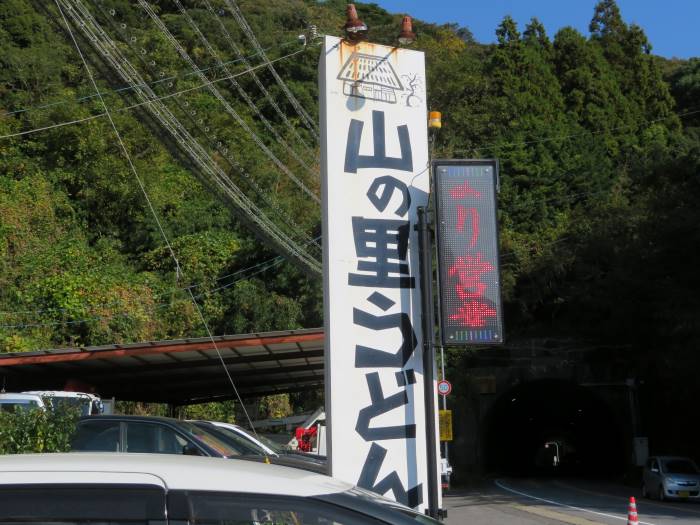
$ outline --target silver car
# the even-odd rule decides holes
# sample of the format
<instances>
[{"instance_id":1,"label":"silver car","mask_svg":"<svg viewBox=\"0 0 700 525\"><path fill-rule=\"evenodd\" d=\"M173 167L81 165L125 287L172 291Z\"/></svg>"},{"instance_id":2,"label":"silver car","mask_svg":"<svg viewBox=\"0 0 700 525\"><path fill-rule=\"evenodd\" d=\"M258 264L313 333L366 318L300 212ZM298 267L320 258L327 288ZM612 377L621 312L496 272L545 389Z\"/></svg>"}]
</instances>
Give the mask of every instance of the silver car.
<instances>
[{"instance_id":1,"label":"silver car","mask_svg":"<svg viewBox=\"0 0 700 525\"><path fill-rule=\"evenodd\" d=\"M663 456L655 456L648 459L643 472L642 495L648 498L654 497L660 500L671 499L689 499L696 500L700 499L700 471L695 463L690 459L685 457Z\"/></svg>"}]
</instances>

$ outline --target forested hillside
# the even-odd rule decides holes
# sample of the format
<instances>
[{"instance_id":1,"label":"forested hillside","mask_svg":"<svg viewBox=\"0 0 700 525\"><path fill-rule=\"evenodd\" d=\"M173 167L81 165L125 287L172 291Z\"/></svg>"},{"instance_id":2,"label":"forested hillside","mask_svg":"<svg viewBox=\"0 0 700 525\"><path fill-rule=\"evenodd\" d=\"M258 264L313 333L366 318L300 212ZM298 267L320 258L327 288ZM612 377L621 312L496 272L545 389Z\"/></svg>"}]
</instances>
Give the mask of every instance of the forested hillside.
<instances>
[{"instance_id":1,"label":"forested hillside","mask_svg":"<svg viewBox=\"0 0 700 525\"><path fill-rule=\"evenodd\" d=\"M507 339L553 336L631 343L661 360L695 358L687 348L698 344L700 211L700 60L668 62L656 57L641 27L626 24L613 0L601 0L592 16L589 35L567 28L549 36L537 19L520 28L508 17L496 28L497 45L475 43L468 28L413 22L419 38L412 46L427 52L429 107L443 112L444 123L434 145L437 158L495 157L501 161L500 228ZM321 279L286 261L251 232L219 189L212 186L178 143L149 112L77 26L72 27L179 262L178 272L172 259L54 2L3 0L0 9L0 352L204 335L204 330L186 290L190 286L215 334L321 326ZM319 50L310 25L322 33L340 34L345 2L242 0L237 4L285 84L278 84L225 0L150 0L159 25L137 1L97 0L83 3L122 53L225 173L270 220L313 254L320 231L318 160L318 143L304 114L317 121L316 68ZM401 17L370 4L356 4L374 42L393 43ZM239 121L196 76L185 55L215 83ZM297 38L306 33L306 48Z\"/></svg>"}]
</instances>

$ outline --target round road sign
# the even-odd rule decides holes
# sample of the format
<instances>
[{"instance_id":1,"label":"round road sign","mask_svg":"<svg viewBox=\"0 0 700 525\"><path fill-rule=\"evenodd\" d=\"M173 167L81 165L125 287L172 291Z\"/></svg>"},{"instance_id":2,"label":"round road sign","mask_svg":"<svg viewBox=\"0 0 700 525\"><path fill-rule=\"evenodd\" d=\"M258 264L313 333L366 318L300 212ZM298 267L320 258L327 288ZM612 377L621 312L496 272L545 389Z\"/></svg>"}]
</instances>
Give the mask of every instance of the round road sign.
<instances>
[{"instance_id":1,"label":"round road sign","mask_svg":"<svg viewBox=\"0 0 700 525\"><path fill-rule=\"evenodd\" d=\"M437 387L438 393L444 396L445 396L451 393L452 387L450 382L446 380L442 380L438 382Z\"/></svg>"}]
</instances>

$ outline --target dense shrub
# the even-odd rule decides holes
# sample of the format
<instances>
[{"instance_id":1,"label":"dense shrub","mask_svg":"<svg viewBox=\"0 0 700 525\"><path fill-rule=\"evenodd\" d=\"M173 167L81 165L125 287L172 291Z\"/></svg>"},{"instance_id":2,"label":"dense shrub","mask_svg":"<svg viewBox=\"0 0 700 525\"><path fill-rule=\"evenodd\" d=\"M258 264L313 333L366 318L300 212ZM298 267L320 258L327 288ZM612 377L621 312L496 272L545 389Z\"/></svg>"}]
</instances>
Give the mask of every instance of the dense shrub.
<instances>
[{"instance_id":1,"label":"dense shrub","mask_svg":"<svg viewBox=\"0 0 700 525\"><path fill-rule=\"evenodd\" d=\"M78 411L73 409L61 409L53 411L36 410L17 410L13 412L0 412L0 454L40 453L45 452L64 452L70 450L70 442L76 428L76 424L80 415Z\"/></svg>"}]
</instances>

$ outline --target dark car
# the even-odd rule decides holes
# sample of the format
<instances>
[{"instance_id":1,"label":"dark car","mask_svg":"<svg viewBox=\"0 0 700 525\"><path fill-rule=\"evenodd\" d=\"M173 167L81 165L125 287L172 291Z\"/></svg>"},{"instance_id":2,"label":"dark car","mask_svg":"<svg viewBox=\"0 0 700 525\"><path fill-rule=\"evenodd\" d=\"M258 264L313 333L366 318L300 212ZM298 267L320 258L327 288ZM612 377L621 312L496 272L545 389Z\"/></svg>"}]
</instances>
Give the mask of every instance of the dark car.
<instances>
[{"instance_id":1,"label":"dark car","mask_svg":"<svg viewBox=\"0 0 700 525\"><path fill-rule=\"evenodd\" d=\"M192 422L163 417L144 416L108 415L106 416L87 416L80 419L77 426L77 431L72 440L71 450L77 452L117 452L173 454L231 458L235 457L252 461L264 462L299 468L318 473L327 474L326 462L298 456L266 454L264 450L247 440L231 432L207 422L199 421Z\"/></svg>"},{"instance_id":2,"label":"dark car","mask_svg":"<svg viewBox=\"0 0 700 525\"><path fill-rule=\"evenodd\" d=\"M253 449L230 441L225 441L197 426L187 422L165 417L113 415L104 416L87 416L80 419L77 425L77 430L72 440L71 451L87 451L174 454L219 457L236 457L256 454Z\"/></svg>"},{"instance_id":3,"label":"dark car","mask_svg":"<svg viewBox=\"0 0 700 525\"><path fill-rule=\"evenodd\" d=\"M279 450L271 453L247 439L243 438L238 434L224 427L218 426L206 421L188 421L192 424L216 437L231 447L246 447L251 451L241 456L242 459L247 459L255 461L264 461L274 464L303 469L313 472L324 474L328 473L327 463L324 458L310 456Z\"/></svg>"}]
</instances>

